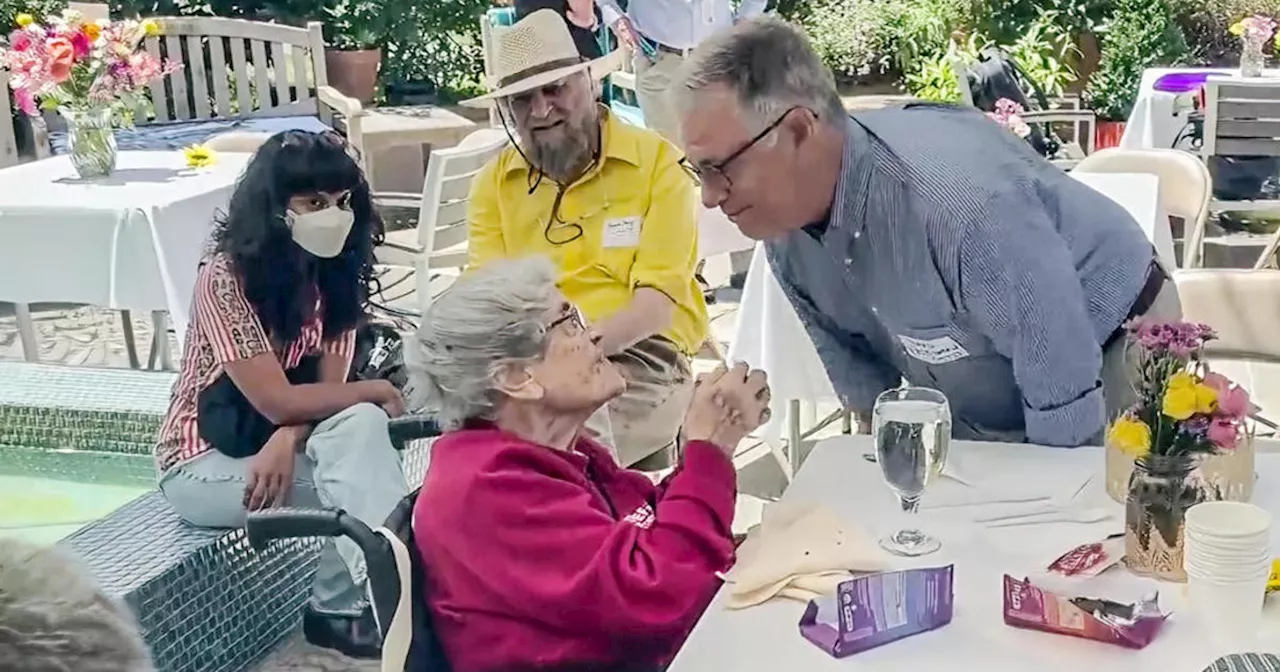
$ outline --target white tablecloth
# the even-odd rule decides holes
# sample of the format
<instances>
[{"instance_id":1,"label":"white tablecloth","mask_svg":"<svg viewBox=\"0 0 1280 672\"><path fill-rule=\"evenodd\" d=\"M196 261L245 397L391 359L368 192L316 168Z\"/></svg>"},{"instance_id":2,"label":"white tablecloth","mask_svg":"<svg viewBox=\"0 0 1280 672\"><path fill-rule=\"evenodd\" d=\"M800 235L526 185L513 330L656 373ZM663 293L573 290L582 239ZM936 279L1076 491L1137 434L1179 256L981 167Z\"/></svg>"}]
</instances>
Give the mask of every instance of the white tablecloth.
<instances>
[{"instance_id":1,"label":"white tablecloth","mask_svg":"<svg viewBox=\"0 0 1280 672\"><path fill-rule=\"evenodd\" d=\"M765 428L765 437L775 439L781 436L781 421L785 415L787 402L792 399L818 403L835 402L837 398L811 340L768 265L763 244L757 244L743 290L736 329L728 355L731 361L743 361L766 372L771 380L773 421ZM1171 233L1159 207L1158 181L1154 176L1135 174L1091 174L1072 172L1073 176L1122 204L1139 223L1171 269L1175 267Z\"/></svg>"},{"instance_id":2,"label":"white tablecloth","mask_svg":"<svg viewBox=\"0 0 1280 672\"><path fill-rule=\"evenodd\" d=\"M1178 268L1172 235L1167 216L1161 207L1159 178L1154 174L1118 173L1091 173L1072 171L1071 176L1093 188L1124 207L1144 231L1168 269Z\"/></svg>"},{"instance_id":3,"label":"white tablecloth","mask_svg":"<svg viewBox=\"0 0 1280 672\"><path fill-rule=\"evenodd\" d=\"M1029 576L1074 545L1097 540L1123 529L1122 507L1108 500L1102 487L1102 449L1059 450L1022 445L954 442L951 450L966 474L990 474L995 482L1043 481L1061 492L1073 491L1088 473L1095 478L1077 499L1081 506L1102 506L1116 515L1112 520L1088 525L1066 523L987 529L972 522L975 507L924 510L920 515L923 529L943 540L942 550L914 561L901 560L899 567L955 564L955 609L952 623L940 629L837 660L802 638L797 627L804 604L780 599L742 611L724 610L725 590L713 601L670 668L671 672L730 670L737 672L823 671L980 670L991 672L1062 672L1140 670L1201 671L1220 655L1180 610L1184 604L1181 584L1148 583L1116 567L1102 576L1103 583L1131 590L1154 584L1160 591L1161 604L1176 611L1155 641L1141 651L1075 638L1012 628L1002 623L1002 575ZM860 458L873 447L869 436L843 436L821 442L784 495L784 500L820 503L877 538L904 522L894 496L881 479L877 466ZM1255 502L1280 517L1280 455L1259 455ZM1280 652L1280 599L1272 598L1265 614L1265 626L1257 651ZM931 485L929 490L966 487L945 478ZM1280 534L1272 534L1272 552L1280 554Z\"/></svg>"},{"instance_id":4,"label":"white tablecloth","mask_svg":"<svg viewBox=\"0 0 1280 672\"><path fill-rule=\"evenodd\" d=\"M1182 71L1211 72L1227 75L1238 75L1238 69L1218 68L1149 68L1143 72L1137 97L1126 126L1119 147L1130 149L1170 149L1178 135L1187 124L1190 107L1175 108L1175 101L1179 94L1154 91L1154 84L1163 75ZM1262 75L1267 78L1280 78L1280 69L1266 69Z\"/></svg>"},{"instance_id":5,"label":"white tablecloth","mask_svg":"<svg viewBox=\"0 0 1280 672\"><path fill-rule=\"evenodd\" d=\"M188 170L181 152L121 152L115 174L95 181L78 179L67 155L0 170L0 300L23 303L44 302L82 303L117 309L169 312L180 341L184 335L199 260L216 213L226 208L234 183L249 159L249 154L220 154L216 163L207 169Z\"/></svg>"}]
</instances>

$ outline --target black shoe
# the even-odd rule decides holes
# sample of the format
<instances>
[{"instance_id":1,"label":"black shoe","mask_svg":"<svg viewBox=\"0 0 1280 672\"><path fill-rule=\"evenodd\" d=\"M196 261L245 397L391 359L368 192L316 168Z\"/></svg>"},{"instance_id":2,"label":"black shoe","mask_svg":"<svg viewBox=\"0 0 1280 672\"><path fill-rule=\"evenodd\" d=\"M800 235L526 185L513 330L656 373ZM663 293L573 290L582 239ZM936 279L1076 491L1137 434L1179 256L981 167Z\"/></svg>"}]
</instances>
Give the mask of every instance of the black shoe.
<instances>
[{"instance_id":1,"label":"black shoe","mask_svg":"<svg viewBox=\"0 0 1280 672\"><path fill-rule=\"evenodd\" d=\"M368 659L380 659L382 640L370 608L366 608L359 617L340 616L318 613L308 607L304 610L303 629L306 641L315 646L335 650L351 658Z\"/></svg>"}]
</instances>

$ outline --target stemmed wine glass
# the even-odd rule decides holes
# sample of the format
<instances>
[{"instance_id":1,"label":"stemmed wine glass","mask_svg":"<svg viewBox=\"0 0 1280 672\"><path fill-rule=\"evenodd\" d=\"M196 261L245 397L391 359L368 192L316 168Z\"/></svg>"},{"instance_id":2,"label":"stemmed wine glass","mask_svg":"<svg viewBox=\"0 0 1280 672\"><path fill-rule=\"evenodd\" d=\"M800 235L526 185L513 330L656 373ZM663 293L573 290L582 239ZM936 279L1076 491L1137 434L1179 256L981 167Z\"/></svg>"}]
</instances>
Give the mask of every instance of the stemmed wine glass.
<instances>
[{"instance_id":1,"label":"stemmed wine glass","mask_svg":"<svg viewBox=\"0 0 1280 672\"><path fill-rule=\"evenodd\" d=\"M948 401L941 392L928 388L907 386L887 391L877 397L873 410L872 427L876 456L884 479L897 496L903 511L913 515L918 512L919 502L929 482L940 474L945 463L951 432L951 415ZM881 539L879 544L891 553L912 557L936 552L942 544L939 540L913 527L908 527Z\"/></svg>"}]
</instances>

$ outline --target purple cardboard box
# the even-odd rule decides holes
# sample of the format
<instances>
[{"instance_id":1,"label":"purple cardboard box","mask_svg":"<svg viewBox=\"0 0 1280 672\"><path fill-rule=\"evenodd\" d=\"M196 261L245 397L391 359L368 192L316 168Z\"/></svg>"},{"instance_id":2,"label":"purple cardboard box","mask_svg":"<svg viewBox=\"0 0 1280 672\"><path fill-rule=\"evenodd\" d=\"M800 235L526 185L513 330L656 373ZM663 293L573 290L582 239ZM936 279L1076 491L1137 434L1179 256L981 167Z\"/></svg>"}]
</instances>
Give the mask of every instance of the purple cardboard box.
<instances>
[{"instance_id":1,"label":"purple cardboard box","mask_svg":"<svg viewBox=\"0 0 1280 672\"><path fill-rule=\"evenodd\" d=\"M953 613L953 564L943 567L915 569L864 576L841 583L835 596L819 598L810 602L799 624L801 635L835 657L840 658L946 625L951 621Z\"/></svg>"}]
</instances>

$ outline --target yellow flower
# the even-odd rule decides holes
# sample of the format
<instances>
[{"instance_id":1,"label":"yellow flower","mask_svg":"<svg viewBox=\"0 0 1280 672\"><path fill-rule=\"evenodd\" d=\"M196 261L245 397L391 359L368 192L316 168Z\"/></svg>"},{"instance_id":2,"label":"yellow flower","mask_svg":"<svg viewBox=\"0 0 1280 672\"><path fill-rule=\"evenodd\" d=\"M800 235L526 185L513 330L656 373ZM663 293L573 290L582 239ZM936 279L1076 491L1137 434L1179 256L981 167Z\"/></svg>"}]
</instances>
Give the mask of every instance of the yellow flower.
<instances>
[{"instance_id":1,"label":"yellow flower","mask_svg":"<svg viewBox=\"0 0 1280 672\"><path fill-rule=\"evenodd\" d=\"M159 23L153 19L146 19L141 22L141 25L146 35L151 36L159 35L161 31Z\"/></svg>"},{"instance_id":2,"label":"yellow flower","mask_svg":"<svg viewBox=\"0 0 1280 672\"><path fill-rule=\"evenodd\" d=\"M81 30L85 37L92 42L97 40L101 33L101 27L96 23L87 23L82 26Z\"/></svg>"},{"instance_id":3,"label":"yellow flower","mask_svg":"<svg viewBox=\"0 0 1280 672\"><path fill-rule=\"evenodd\" d=\"M1165 394L1162 405L1163 414L1175 420L1184 420L1192 416L1197 411L1197 395L1194 387L1175 387L1170 385Z\"/></svg>"},{"instance_id":4,"label":"yellow flower","mask_svg":"<svg viewBox=\"0 0 1280 672\"><path fill-rule=\"evenodd\" d=\"M1234 36L1242 36L1244 32L1243 22L1237 22L1229 27L1229 32Z\"/></svg>"},{"instance_id":5,"label":"yellow flower","mask_svg":"<svg viewBox=\"0 0 1280 672\"><path fill-rule=\"evenodd\" d=\"M1180 371L1169 378L1167 385L1168 389L1184 389L1193 388L1198 382L1196 378L1191 374L1185 371Z\"/></svg>"},{"instance_id":6,"label":"yellow flower","mask_svg":"<svg viewBox=\"0 0 1280 672\"><path fill-rule=\"evenodd\" d=\"M1195 396L1196 413L1205 414L1212 413L1217 403L1217 391L1206 385L1197 383L1193 388Z\"/></svg>"},{"instance_id":7,"label":"yellow flower","mask_svg":"<svg viewBox=\"0 0 1280 672\"><path fill-rule=\"evenodd\" d=\"M1113 422L1107 434L1108 445L1113 445L1132 457L1140 457L1147 454L1150 450L1151 432L1147 425L1131 416L1126 415L1119 418Z\"/></svg>"},{"instance_id":8,"label":"yellow flower","mask_svg":"<svg viewBox=\"0 0 1280 672\"><path fill-rule=\"evenodd\" d=\"M188 167L194 169L204 168L213 165L216 160L216 152L204 145L193 145L183 149L183 151L186 161Z\"/></svg>"},{"instance_id":9,"label":"yellow flower","mask_svg":"<svg viewBox=\"0 0 1280 672\"><path fill-rule=\"evenodd\" d=\"M15 16L15 21L16 25L22 28L25 28L35 22L34 18L31 14L25 13L21 13Z\"/></svg>"}]
</instances>

